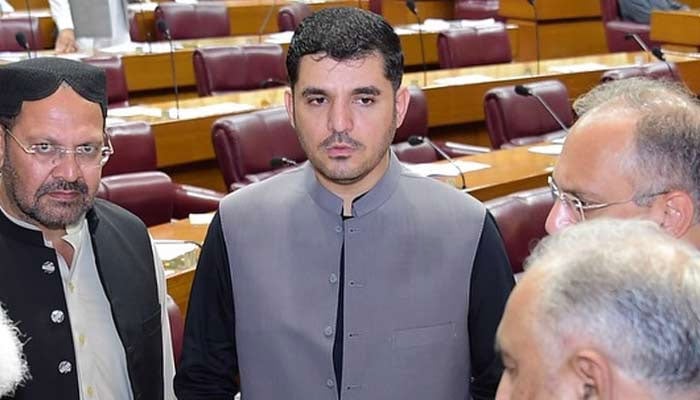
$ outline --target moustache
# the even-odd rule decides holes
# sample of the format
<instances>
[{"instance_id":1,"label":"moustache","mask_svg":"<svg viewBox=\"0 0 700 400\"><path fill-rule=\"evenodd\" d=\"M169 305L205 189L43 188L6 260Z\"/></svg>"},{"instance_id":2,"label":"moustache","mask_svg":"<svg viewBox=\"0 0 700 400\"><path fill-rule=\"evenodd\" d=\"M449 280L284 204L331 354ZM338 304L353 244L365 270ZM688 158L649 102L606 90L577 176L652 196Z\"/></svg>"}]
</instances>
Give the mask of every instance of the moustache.
<instances>
[{"instance_id":1,"label":"moustache","mask_svg":"<svg viewBox=\"0 0 700 400\"><path fill-rule=\"evenodd\" d=\"M319 147L324 148L328 148L336 144L345 144L350 146L354 149L358 149L364 147L362 143L352 138L345 132L333 132L330 136L325 139L320 143Z\"/></svg>"},{"instance_id":2,"label":"moustache","mask_svg":"<svg viewBox=\"0 0 700 400\"><path fill-rule=\"evenodd\" d=\"M60 179L41 185L37 191L37 198L49 193L57 190L66 191L75 191L80 193L83 195L87 195L88 191L87 185L81 181L70 182L62 179Z\"/></svg>"}]
</instances>

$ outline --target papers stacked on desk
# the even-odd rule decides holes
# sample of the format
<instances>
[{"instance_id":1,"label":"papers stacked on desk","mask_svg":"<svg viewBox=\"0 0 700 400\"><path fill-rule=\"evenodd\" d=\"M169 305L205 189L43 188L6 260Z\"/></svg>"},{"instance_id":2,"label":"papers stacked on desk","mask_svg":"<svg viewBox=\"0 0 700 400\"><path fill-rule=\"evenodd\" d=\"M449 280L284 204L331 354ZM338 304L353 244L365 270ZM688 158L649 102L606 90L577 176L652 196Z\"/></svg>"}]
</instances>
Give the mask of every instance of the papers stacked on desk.
<instances>
[{"instance_id":1,"label":"papers stacked on desk","mask_svg":"<svg viewBox=\"0 0 700 400\"><path fill-rule=\"evenodd\" d=\"M485 82L493 80L493 78L489 76L481 74L469 74L467 75L463 75L452 77L441 78L431 81L431 85L447 86L454 85L473 84L471 83Z\"/></svg>"},{"instance_id":2,"label":"papers stacked on desk","mask_svg":"<svg viewBox=\"0 0 700 400\"><path fill-rule=\"evenodd\" d=\"M417 174L428 177L433 176L458 176L458 172L454 165L447 163L427 163L417 164L403 163L408 169ZM454 162L463 173L471 172L480 170L490 168L490 165L477 162L460 160L456 160Z\"/></svg>"},{"instance_id":3,"label":"papers stacked on desk","mask_svg":"<svg viewBox=\"0 0 700 400\"><path fill-rule=\"evenodd\" d=\"M454 20L450 21L441 19L435 19L429 18L424 20L423 24L411 24L405 27L406 29L414 31L422 30L424 32L440 32L450 30L450 29L473 28L487 27L495 24L495 20L492 18L477 20Z\"/></svg>"},{"instance_id":4,"label":"papers stacked on desk","mask_svg":"<svg viewBox=\"0 0 700 400\"><path fill-rule=\"evenodd\" d=\"M157 253L163 264L167 275L179 271L196 267L197 262L201 248L197 243L189 241L175 240L154 240Z\"/></svg>"},{"instance_id":5,"label":"papers stacked on desk","mask_svg":"<svg viewBox=\"0 0 700 400\"><path fill-rule=\"evenodd\" d=\"M115 54L142 53L147 54L152 54L170 53L170 46L168 42L130 42L122 44L99 49L100 52ZM173 48L176 50L184 48L182 44L178 42L173 42Z\"/></svg>"},{"instance_id":6,"label":"papers stacked on desk","mask_svg":"<svg viewBox=\"0 0 700 400\"><path fill-rule=\"evenodd\" d=\"M157 118L161 117L162 113L161 109L153 107L141 106L133 106L129 107L112 108L108 110L108 117L117 118L130 117L143 116L147 116Z\"/></svg>"},{"instance_id":7,"label":"papers stacked on desk","mask_svg":"<svg viewBox=\"0 0 700 400\"><path fill-rule=\"evenodd\" d=\"M185 119L196 118L218 115L230 114L253 110L255 109L254 105L231 102L223 102L197 107L179 108L179 118ZM168 111L168 116L172 119L178 118L178 110L174 108L170 108Z\"/></svg>"},{"instance_id":8,"label":"papers stacked on desk","mask_svg":"<svg viewBox=\"0 0 700 400\"><path fill-rule=\"evenodd\" d=\"M527 151L538 154L551 155L558 155L561 153L563 145L559 144L553 144L549 145L541 145L529 147Z\"/></svg>"},{"instance_id":9,"label":"papers stacked on desk","mask_svg":"<svg viewBox=\"0 0 700 400\"><path fill-rule=\"evenodd\" d=\"M290 43L294 33L294 31L286 31L267 35L264 41L265 43L286 44Z\"/></svg>"}]
</instances>

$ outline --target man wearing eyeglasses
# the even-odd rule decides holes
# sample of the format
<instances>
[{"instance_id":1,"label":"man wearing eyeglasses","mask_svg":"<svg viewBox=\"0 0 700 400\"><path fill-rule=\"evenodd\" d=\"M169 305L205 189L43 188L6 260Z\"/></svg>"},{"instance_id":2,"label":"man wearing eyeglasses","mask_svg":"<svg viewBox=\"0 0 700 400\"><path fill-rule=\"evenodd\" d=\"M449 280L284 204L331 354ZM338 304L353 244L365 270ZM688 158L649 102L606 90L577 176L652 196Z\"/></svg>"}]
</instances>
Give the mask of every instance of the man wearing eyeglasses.
<instances>
[{"instance_id":1,"label":"man wearing eyeglasses","mask_svg":"<svg viewBox=\"0 0 700 400\"><path fill-rule=\"evenodd\" d=\"M550 186L556 201L546 221L546 231L551 234L580 221L601 217L649 219L656 222L669 233L700 247L700 230L697 225L700 196L700 108L694 98L683 89L668 82L634 78L601 85L579 99L574 106L580 118L572 128L550 180Z\"/></svg>"},{"instance_id":2,"label":"man wearing eyeglasses","mask_svg":"<svg viewBox=\"0 0 700 400\"><path fill-rule=\"evenodd\" d=\"M144 225L137 217L110 203L95 199L103 166L114 151L104 131L106 104L105 72L92 66L59 58L37 58L0 67L0 258L0 303L4 304L10 318L18 323L31 378L12 398L19 399L172 399L173 357L166 309L163 271Z\"/></svg>"}]
</instances>

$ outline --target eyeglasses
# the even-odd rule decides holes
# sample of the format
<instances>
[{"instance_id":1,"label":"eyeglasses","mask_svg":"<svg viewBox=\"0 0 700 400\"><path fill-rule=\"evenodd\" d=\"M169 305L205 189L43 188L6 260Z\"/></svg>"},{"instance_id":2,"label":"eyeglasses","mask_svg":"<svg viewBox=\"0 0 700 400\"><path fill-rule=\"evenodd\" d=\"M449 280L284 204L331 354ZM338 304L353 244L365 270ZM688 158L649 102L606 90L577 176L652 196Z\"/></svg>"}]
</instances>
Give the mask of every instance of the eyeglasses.
<instances>
[{"instance_id":1,"label":"eyeglasses","mask_svg":"<svg viewBox=\"0 0 700 400\"><path fill-rule=\"evenodd\" d=\"M601 209L615 205L625 204L631 202L639 202L644 199L667 194L669 190L652 193L637 195L629 199L624 201L597 203L584 201L572 194L560 190L551 176L548 176L548 183L552 195L555 201L559 201L571 211L573 211L575 216L577 217L577 222L584 221L585 219L585 212L588 211Z\"/></svg>"},{"instance_id":2,"label":"eyeglasses","mask_svg":"<svg viewBox=\"0 0 700 400\"><path fill-rule=\"evenodd\" d=\"M24 152L31 155L40 163L47 165L57 165L62 157L69 154L73 154L77 164L81 167L90 168L103 167L114 152L109 136L104 135L108 146L101 146L101 144L82 144L72 149L46 142L28 145L21 142L10 130L6 128L7 133L20 147Z\"/></svg>"}]
</instances>

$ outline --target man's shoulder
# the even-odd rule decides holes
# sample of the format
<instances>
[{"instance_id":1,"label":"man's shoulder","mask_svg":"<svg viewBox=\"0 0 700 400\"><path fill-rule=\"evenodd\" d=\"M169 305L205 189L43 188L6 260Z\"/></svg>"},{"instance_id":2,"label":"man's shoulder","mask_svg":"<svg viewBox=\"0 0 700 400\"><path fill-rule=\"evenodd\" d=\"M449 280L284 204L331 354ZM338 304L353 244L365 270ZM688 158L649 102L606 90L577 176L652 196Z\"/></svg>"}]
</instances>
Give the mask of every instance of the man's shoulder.
<instances>
[{"instance_id":1,"label":"man's shoulder","mask_svg":"<svg viewBox=\"0 0 700 400\"><path fill-rule=\"evenodd\" d=\"M419 175L405 169L402 173L402 180L404 188L411 194L414 193L421 198L430 201L452 202L470 204L483 207L483 204L465 191L458 189L451 185L436 179Z\"/></svg>"},{"instance_id":2,"label":"man's shoulder","mask_svg":"<svg viewBox=\"0 0 700 400\"><path fill-rule=\"evenodd\" d=\"M145 223L136 215L122 207L118 205L103 199L96 198L92 211L99 221L105 220L112 225L128 226L140 229L147 230ZM89 223L92 217L88 215L88 219Z\"/></svg>"},{"instance_id":3,"label":"man's shoulder","mask_svg":"<svg viewBox=\"0 0 700 400\"><path fill-rule=\"evenodd\" d=\"M258 209L267 205L277 205L279 202L289 198L302 190L304 183L303 176L304 172L299 168L289 170L259 182L251 184L236 190L225 197L220 204L220 208L232 208L254 206Z\"/></svg>"}]
</instances>

